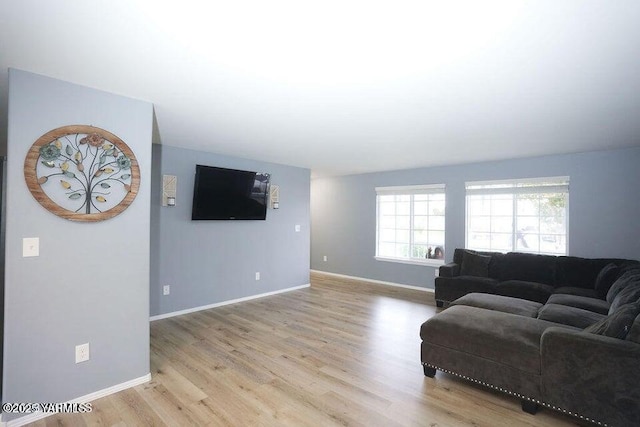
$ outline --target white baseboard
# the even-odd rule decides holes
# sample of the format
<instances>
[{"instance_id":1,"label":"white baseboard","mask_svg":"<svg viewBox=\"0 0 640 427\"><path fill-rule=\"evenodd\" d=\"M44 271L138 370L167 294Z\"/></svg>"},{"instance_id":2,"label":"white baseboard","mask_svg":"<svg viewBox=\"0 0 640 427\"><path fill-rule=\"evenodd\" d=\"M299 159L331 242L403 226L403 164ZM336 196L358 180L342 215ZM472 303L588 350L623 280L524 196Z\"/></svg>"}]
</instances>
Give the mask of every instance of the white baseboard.
<instances>
[{"instance_id":1,"label":"white baseboard","mask_svg":"<svg viewBox=\"0 0 640 427\"><path fill-rule=\"evenodd\" d=\"M86 403L118 392L151 381L151 374L149 373L144 376L127 381L68 401L67 403ZM0 427L19 427L42 419L54 414L55 413L41 412L37 412L23 417L4 422L0 422Z\"/></svg>"},{"instance_id":2,"label":"white baseboard","mask_svg":"<svg viewBox=\"0 0 640 427\"><path fill-rule=\"evenodd\" d=\"M328 272L317 270L309 270L313 273L323 274L340 278L360 280L361 281L365 281L374 284L397 287L415 290L431 293L435 293L434 289L421 287L417 286L377 280L366 278L335 273Z\"/></svg>"},{"instance_id":3,"label":"white baseboard","mask_svg":"<svg viewBox=\"0 0 640 427\"><path fill-rule=\"evenodd\" d=\"M168 318L200 311L218 307L256 299L292 291L310 287L310 283L305 285L297 286L260 294L240 298L211 304L167 313L153 316L150 317L150 321L154 321Z\"/></svg>"}]
</instances>

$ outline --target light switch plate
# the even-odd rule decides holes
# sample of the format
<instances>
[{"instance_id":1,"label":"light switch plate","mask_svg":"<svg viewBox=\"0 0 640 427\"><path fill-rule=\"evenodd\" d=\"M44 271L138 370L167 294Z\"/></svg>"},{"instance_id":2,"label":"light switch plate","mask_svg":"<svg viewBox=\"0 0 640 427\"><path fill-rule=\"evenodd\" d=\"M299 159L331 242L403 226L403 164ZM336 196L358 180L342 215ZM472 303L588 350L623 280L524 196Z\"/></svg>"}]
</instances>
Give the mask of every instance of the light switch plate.
<instances>
[{"instance_id":1,"label":"light switch plate","mask_svg":"<svg viewBox=\"0 0 640 427\"><path fill-rule=\"evenodd\" d=\"M23 257L39 257L39 238L35 237L33 238L23 238Z\"/></svg>"},{"instance_id":2,"label":"light switch plate","mask_svg":"<svg viewBox=\"0 0 640 427\"><path fill-rule=\"evenodd\" d=\"M295 226L295 232L300 232L301 228L301 226L297 224Z\"/></svg>"}]
</instances>

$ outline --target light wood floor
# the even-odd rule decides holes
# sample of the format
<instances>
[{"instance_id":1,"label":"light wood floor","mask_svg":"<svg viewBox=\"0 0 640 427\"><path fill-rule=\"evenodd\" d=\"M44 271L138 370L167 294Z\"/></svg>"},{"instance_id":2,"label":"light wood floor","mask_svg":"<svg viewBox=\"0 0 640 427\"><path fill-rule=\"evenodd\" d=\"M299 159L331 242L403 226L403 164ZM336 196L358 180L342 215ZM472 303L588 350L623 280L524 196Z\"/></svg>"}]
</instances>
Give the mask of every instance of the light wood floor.
<instances>
[{"instance_id":1,"label":"light wood floor","mask_svg":"<svg viewBox=\"0 0 640 427\"><path fill-rule=\"evenodd\" d=\"M54 415L31 425L38 426L69 425L125 425L298 426L575 426L574 420L544 408L534 416L521 412L520 401L439 372L434 379L423 377L419 354L419 325L436 312L432 294L428 293L313 274L310 288L158 321L151 322L151 382L95 401L92 414Z\"/></svg>"}]
</instances>

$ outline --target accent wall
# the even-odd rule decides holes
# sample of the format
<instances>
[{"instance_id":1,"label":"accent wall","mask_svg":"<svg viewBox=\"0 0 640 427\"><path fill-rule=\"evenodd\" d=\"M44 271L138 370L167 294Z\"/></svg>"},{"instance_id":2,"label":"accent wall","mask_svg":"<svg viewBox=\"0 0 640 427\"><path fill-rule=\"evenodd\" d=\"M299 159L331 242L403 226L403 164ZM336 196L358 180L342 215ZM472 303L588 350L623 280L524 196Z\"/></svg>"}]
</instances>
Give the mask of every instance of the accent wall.
<instances>
[{"instance_id":1,"label":"accent wall","mask_svg":"<svg viewBox=\"0 0 640 427\"><path fill-rule=\"evenodd\" d=\"M8 153L7 170L5 312L3 402L64 402L132 381L144 379L149 373L149 257L151 149L153 114L152 104L30 73L12 69L9 73ZM25 182L23 167L27 152L36 139L51 129L72 124L93 125L110 131L125 141L135 154L141 171L141 184L136 198L124 212L109 220L91 223L74 222L56 216L41 206L30 193ZM23 238L39 237L39 257L22 257ZM90 343L90 361L75 364L75 345ZM4 414L4 420L15 417Z\"/></svg>"}]
</instances>

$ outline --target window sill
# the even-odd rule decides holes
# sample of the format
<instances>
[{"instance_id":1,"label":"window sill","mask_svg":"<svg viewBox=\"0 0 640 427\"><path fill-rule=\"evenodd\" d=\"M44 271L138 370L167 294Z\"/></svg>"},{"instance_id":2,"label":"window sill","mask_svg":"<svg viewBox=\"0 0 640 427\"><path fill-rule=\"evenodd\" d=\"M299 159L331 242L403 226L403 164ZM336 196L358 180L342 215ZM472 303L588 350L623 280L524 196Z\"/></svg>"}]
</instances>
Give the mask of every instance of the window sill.
<instances>
[{"instance_id":1,"label":"window sill","mask_svg":"<svg viewBox=\"0 0 640 427\"><path fill-rule=\"evenodd\" d=\"M378 261L390 262L406 264L426 266L437 267L445 264L444 260L428 259L415 259L395 258L375 256L373 257Z\"/></svg>"}]
</instances>

